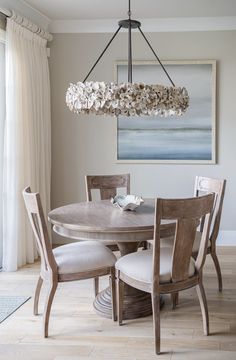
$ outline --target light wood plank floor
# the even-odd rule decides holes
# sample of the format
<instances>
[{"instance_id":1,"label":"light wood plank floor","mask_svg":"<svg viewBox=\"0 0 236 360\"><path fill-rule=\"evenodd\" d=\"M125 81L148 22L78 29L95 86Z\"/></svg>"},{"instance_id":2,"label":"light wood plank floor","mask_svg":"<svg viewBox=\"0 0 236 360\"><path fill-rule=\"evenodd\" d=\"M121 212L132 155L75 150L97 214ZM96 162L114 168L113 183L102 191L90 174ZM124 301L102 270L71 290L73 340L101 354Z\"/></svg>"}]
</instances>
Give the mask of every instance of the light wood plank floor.
<instances>
[{"instance_id":1,"label":"light wood plank floor","mask_svg":"<svg viewBox=\"0 0 236 360\"><path fill-rule=\"evenodd\" d=\"M36 317L32 315L33 298L0 325L0 359L17 360L70 360L87 359L96 360L107 359L146 360L157 359L180 360L184 359L191 360L215 360L236 359L236 248L222 247L218 251L223 274L223 294L218 294L216 276L211 259L207 257L204 274L204 282L209 306L211 335L207 337L203 335L200 309L195 290L192 289L181 293L179 306L172 312L168 296L161 317L161 346L164 353L158 357L154 355L153 344L152 319L151 317L127 321L121 328L110 320L99 317L95 312L92 305L93 299L93 280L61 284L57 292L52 309L49 331L50 337L45 339L41 336L42 323L42 316ZM32 265L26 266L16 273L0 273L0 294L33 295L39 268L39 263ZM40 305L41 312L45 294L43 290ZM104 278L101 282L101 286L105 287L108 279Z\"/></svg>"}]
</instances>

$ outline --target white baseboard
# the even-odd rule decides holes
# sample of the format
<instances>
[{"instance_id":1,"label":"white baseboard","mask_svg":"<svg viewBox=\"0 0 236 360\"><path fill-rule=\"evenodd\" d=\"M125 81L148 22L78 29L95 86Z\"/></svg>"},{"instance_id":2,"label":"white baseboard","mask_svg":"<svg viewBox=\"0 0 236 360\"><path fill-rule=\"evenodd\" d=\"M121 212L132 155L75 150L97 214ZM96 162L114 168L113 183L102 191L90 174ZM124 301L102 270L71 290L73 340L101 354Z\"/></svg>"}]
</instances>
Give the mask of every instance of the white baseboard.
<instances>
[{"instance_id":1,"label":"white baseboard","mask_svg":"<svg viewBox=\"0 0 236 360\"><path fill-rule=\"evenodd\" d=\"M222 230L221 232L220 230L217 241L217 246L236 246L236 231L232 231Z\"/></svg>"},{"instance_id":2,"label":"white baseboard","mask_svg":"<svg viewBox=\"0 0 236 360\"><path fill-rule=\"evenodd\" d=\"M223 230L219 232L219 235L217 241L217 246L236 246L236 231L231 231ZM76 240L70 239L65 238L58 235L53 232L52 233L52 242L55 244L61 245L72 242L76 242Z\"/></svg>"}]
</instances>

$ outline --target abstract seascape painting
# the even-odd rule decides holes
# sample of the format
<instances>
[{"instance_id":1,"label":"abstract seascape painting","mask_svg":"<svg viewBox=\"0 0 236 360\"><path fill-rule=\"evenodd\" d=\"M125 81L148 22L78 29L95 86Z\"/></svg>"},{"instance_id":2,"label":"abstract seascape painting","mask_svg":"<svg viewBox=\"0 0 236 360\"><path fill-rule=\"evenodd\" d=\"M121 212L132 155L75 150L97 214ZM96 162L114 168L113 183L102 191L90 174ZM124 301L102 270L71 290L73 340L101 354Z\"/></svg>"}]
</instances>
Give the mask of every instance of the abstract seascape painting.
<instances>
[{"instance_id":1,"label":"abstract seascape painting","mask_svg":"<svg viewBox=\"0 0 236 360\"><path fill-rule=\"evenodd\" d=\"M136 117L125 117L119 116L117 123L117 161L121 162L194 163L215 163L215 93L216 61L212 60L208 61L182 61L174 62L172 61L164 62L164 65L170 75L176 86L185 86L188 91L190 99L190 103L189 107L184 115L179 117L175 116L166 118L150 116ZM144 82L147 84L159 84L171 86L168 79L158 63L149 61L150 62L133 62L133 82ZM118 82L127 82L127 63L123 62L116 62L116 74Z\"/></svg>"}]
</instances>

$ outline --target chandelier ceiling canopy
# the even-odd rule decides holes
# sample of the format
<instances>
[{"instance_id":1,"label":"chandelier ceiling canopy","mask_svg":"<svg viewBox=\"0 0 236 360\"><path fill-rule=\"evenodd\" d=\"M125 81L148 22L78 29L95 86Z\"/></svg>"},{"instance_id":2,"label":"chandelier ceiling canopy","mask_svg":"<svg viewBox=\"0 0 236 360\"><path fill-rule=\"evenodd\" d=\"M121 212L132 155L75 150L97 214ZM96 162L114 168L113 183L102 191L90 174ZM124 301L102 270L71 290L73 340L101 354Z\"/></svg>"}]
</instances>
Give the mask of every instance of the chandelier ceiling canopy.
<instances>
[{"instance_id":1,"label":"chandelier ceiling canopy","mask_svg":"<svg viewBox=\"0 0 236 360\"><path fill-rule=\"evenodd\" d=\"M118 24L118 28L96 61L83 81L76 84L70 84L66 94L66 104L72 112L79 114L91 114L116 116L120 115L125 116L141 116L145 115L156 116L156 115L163 116L182 115L188 107L189 103L189 98L188 93L185 87L176 87L170 76L145 35L141 29L141 22L131 19L130 0L129 1L128 19L120 20ZM112 42L122 28L128 29L128 82L119 84L110 82L112 83L87 81L89 76ZM154 55L170 82L172 86L167 86L156 84L132 83L132 29L138 29L144 39Z\"/></svg>"}]
</instances>

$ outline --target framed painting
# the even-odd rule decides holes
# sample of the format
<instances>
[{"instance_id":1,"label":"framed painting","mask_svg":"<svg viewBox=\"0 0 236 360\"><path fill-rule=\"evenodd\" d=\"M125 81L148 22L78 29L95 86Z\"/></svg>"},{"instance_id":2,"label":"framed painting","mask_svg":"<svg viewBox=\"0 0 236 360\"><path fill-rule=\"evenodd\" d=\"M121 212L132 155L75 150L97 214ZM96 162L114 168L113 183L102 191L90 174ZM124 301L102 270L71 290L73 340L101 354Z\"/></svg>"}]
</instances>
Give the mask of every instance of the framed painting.
<instances>
[{"instance_id":1,"label":"framed painting","mask_svg":"<svg viewBox=\"0 0 236 360\"><path fill-rule=\"evenodd\" d=\"M181 116L163 117L146 116L140 117L125 117L119 116L117 120L117 162L140 163L200 163L215 164L215 130L216 116L215 112L216 76L216 60L209 60L207 61L162 61L176 86L183 86L187 88L190 99L190 104L185 114ZM160 84L170 86L168 79L158 63L154 61L135 61L133 64L133 82L143 82L147 84ZM116 78L118 82L127 82L127 62L119 61L115 65Z\"/></svg>"}]
</instances>

